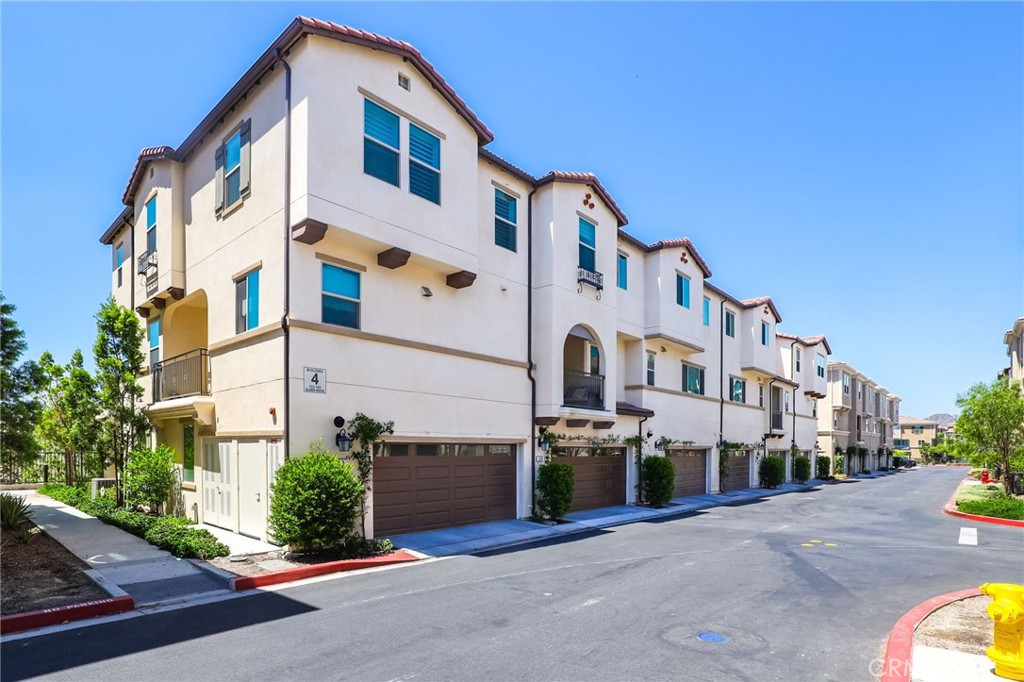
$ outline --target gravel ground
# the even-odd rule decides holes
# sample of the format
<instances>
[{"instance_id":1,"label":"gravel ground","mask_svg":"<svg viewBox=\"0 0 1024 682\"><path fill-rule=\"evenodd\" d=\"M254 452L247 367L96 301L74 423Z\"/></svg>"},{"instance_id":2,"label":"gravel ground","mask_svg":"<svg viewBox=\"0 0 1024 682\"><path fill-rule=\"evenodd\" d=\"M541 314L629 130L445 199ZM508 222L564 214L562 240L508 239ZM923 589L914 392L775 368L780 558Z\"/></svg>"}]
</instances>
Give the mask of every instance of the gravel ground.
<instances>
[{"instance_id":1,"label":"gravel ground","mask_svg":"<svg viewBox=\"0 0 1024 682\"><path fill-rule=\"evenodd\" d=\"M993 623L984 610L991 601L989 597L982 595L954 602L939 609L928 616L915 631L914 640L915 644L975 654L985 655L985 650L992 644L993 630Z\"/></svg>"}]
</instances>

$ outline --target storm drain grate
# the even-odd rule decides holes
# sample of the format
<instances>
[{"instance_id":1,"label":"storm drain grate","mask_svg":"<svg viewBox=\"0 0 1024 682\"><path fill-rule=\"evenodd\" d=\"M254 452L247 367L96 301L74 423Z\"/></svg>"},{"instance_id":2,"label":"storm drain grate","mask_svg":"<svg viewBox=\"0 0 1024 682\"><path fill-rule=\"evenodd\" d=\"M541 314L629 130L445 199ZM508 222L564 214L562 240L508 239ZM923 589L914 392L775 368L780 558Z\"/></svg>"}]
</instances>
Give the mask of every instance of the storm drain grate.
<instances>
[{"instance_id":1,"label":"storm drain grate","mask_svg":"<svg viewBox=\"0 0 1024 682\"><path fill-rule=\"evenodd\" d=\"M712 643L723 643L727 641L727 638L723 635L712 632L704 631L696 634L696 638L702 641Z\"/></svg>"}]
</instances>

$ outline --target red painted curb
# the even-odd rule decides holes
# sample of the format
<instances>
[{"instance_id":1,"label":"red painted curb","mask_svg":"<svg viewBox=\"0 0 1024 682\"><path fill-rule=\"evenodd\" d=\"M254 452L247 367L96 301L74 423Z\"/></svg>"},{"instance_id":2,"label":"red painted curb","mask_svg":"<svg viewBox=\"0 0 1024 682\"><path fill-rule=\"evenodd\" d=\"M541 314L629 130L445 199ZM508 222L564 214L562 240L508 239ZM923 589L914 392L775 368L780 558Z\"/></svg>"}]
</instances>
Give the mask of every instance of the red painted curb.
<instances>
[{"instance_id":1,"label":"red painted curb","mask_svg":"<svg viewBox=\"0 0 1024 682\"><path fill-rule=\"evenodd\" d=\"M956 495L960 488L959 484L952 496L943 508L943 512L948 515L977 522L1024 528L1024 521L1020 520L983 516L966 513L957 510L955 501Z\"/></svg>"},{"instance_id":2,"label":"red painted curb","mask_svg":"<svg viewBox=\"0 0 1024 682\"><path fill-rule=\"evenodd\" d=\"M328 574L416 561L421 558L405 551L398 551L390 554L377 557L327 562L306 566L301 566L255 576L238 576L230 579L230 586L232 590L239 591L299 580Z\"/></svg>"},{"instance_id":3,"label":"red painted curb","mask_svg":"<svg viewBox=\"0 0 1024 682\"><path fill-rule=\"evenodd\" d=\"M899 619L891 631L887 643L879 682L909 682L911 678L913 639L915 630L926 617L936 610L950 603L982 594L978 589L969 589L950 593L932 598L916 606Z\"/></svg>"},{"instance_id":4,"label":"red painted curb","mask_svg":"<svg viewBox=\"0 0 1024 682\"><path fill-rule=\"evenodd\" d=\"M0 634L6 634L100 616L115 614L133 610L135 606L133 598L129 596L120 596L111 598L91 601L73 605L7 615L0 617Z\"/></svg>"}]
</instances>

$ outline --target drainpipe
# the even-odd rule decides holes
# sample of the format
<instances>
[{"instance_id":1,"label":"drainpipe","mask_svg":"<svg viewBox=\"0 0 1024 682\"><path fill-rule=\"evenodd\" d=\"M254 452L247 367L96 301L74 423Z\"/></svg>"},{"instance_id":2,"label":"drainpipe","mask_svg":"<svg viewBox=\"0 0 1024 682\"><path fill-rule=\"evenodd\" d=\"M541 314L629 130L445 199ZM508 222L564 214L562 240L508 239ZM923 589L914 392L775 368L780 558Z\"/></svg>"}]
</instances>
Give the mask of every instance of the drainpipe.
<instances>
[{"instance_id":1,"label":"drainpipe","mask_svg":"<svg viewBox=\"0 0 1024 682\"><path fill-rule=\"evenodd\" d=\"M637 504L643 504L642 493L642 483L641 479L642 475L642 442L638 449L637 456L637 470L638 474L637 479ZM643 429L643 424L649 419L645 415L638 423L638 436L642 439L644 434Z\"/></svg>"},{"instance_id":2,"label":"drainpipe","mask_svg":"<svg viewBox=\"0 0 1024 682\"><path fill-rule=\"evenodd\" d=\"M291 160L291 67L284 58L280 49L275 49L275 56L285 70L285 134L284 155L285 159L284 178L284 205L283 209L284 227L284 299L281 325L283 332L283 366L284 408L283 443L283 459L288 460L290 452L289 442L290 432L290 386L289 381L290 359L290 341L289 326L290 304L290 240Z\"/></svg>"},{"instance_id":3,"label":"drainpipe","mask_svg":"<svg viewBox=\"0 0 1024 682\"><path fill-rule=\"evenodd\" d=\"M725 299L720 300L720 351L719 355L720 359L720 418L719 441L718 447L719 451L720 461L723 454L723 449L721 444L724 442L724 394L725 390L724 363L724 307ZM721 492L722 488L721 476L720 478L718 491Z\"/></svg>"},{"instance_id":4,"label":"drainpipe","mask_svg":"<svg viewBox=\"0 0 1024 682\"><path fill-rule=\"evenodd\" d=\"M527 252L528 265L527 284L527 372L531 387L530 446L531 488L531 512L533 516L537 516L536 500L536 423L537 401L537 388L532 355L533 288L532 284L533 280L532 266L533 258L533 212L532 199L537 190L535 186L528 195L527 199L528 219Z\"/></svg>"},{"instance_id":5,"label":"drainpipe","mask_svg":"<svg viewBox=\"0 0 1024 682\"><path fill-rule=\"evenodd\" d=\"M131 252L128 271L132 274L137 266L136 260L135 241L135 222L134 212L129 220ZM135 313L135 287L137 280L137 275L131 274L130 298L131 310Z\"/></svg>"},{"instance_id":6,"label":"drainpipe","mask_svg":"<svg viewBox=\"0 0 1024 682\"><path fill-rule=\"evenodd\" d=\"M795 451L795 438L796 408L798 384L793 390L792 415L792 427L791 446L790 450L791 454L791 467L794 465L796 456ZM791 344L791 366L794 380L796 376L795 359L795 346L798 340L794 340Z\"/></svg>"}]
</instances>

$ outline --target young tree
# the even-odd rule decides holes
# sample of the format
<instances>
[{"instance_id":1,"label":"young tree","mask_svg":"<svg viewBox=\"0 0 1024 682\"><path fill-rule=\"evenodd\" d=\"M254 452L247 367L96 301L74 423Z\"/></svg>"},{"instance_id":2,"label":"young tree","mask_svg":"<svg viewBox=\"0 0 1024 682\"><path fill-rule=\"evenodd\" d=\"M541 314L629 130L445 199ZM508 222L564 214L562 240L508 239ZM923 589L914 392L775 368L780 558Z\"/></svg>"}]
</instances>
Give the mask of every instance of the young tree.
<instances>
[{"instance_id":1,"label":"young tree","mask_svg":"<svg viewBox=\"0 0 1024 682\"><path fill-rule=\"evenodd\" d=\"M980 455L990 454L995 456L1004 472L1024 469L1024 397L1019 384L1013 383L1004 377L989 385L976 384L965 394L958 397L957 405L961 410L956 422L955 430L958 439L962 444L970 447Z\"/></svg>"},{"instance_id":2,"label":"young tree","mask_svg":"<svg viewBox=\"0 0 1024 682\"><path fill-rule=\"evenodd\" d=\"M76 350L66 367L56 363L49 352L44 353L39 364L43 379L41 394L43 405L43 410L38 429L41 441L50 449L63 455L65 466L65 482L69 485L74 485L74 457L95 449L100 433L98 421L99 407L96 397L95 380L84 367L84 359L80 350Z\"/></svg>"},{"instance_id":3,"label":"young tree","mask_svg":"<svg viewBox=\"0 0 1024 682\"><path fill-rule=\"evenodd\" d=\"M40 379L38 368L34 362L18 363L26 347L24 334L13 317L16 307L6 301L0 291L0 398L0 447L2 451L2 464L7 470L33 461L39 450L33 434L40 410L39 402L34 398Z\"/></svg>"},{"instance_id":4,"label":"young tree","mask_svg":"<svg viewBox=\"0 0 1024 682\"><path fill-rule=\"evenodd\" d=\"M134 312L119 305L111 298L104 303L97 314L97 337L94 347L100 405L104 411L103 428L103 442L107 461L113 464L115 471L118 504L123 505L123 492L121 482L129 453L139 444L148 427L148 420L141 410L143 390L135 378L141 373L144 357L142 350L143 336L142 328Z\"/></svg>"}]
</instances>

